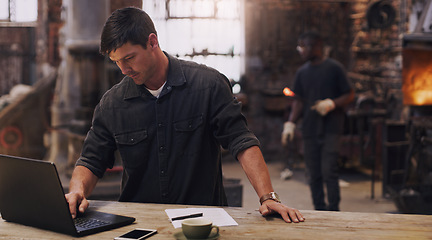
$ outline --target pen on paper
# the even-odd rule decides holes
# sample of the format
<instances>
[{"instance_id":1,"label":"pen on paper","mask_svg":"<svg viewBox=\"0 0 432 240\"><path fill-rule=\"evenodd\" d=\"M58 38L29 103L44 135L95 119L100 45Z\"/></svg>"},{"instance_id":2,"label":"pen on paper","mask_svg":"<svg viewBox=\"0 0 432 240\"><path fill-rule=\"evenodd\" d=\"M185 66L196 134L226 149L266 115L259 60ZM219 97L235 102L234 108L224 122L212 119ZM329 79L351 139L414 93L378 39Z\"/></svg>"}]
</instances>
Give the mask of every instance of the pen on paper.
<instances>
[{"instance_id":1,"label":"pen on paper","mask_svg":"<svg viewBox=\"0 0 432 240\"><path fill-rule=\"evenodd\" d=\"M192 214L188 215L175 217L170 220L172 221L181 220L191 218L202 217L203 215L203 213L195 213L197 214Z\"/></svg>"}]
</instances>

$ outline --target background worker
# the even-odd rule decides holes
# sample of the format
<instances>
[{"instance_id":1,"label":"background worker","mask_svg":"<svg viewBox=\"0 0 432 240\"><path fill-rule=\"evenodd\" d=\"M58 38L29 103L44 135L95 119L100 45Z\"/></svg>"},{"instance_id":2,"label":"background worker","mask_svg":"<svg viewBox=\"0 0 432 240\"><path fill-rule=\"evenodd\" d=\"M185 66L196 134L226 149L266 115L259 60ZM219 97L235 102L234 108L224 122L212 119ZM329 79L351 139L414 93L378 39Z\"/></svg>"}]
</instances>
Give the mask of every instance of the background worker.
<instances>
[{"instance_id":1,"label":"background worker","mask_svg":"<svg viewBox=\"0 0 432 240\"><path fill-rule=\"evenodd\" d=\"M304 157L308 182L310 187L315 210L324 210L339 211L340 193L338 171L338 160L340 144L340 136L343 130L344 113L345 107L354 99L354 92L347 78L342 64L331 58L323 58L323 42L321 36L316 32L306 32L299 37L297 50L306 63L299 68L295 76L294 86L291 90L296 94L288 121L284 123L282 135L282 144L286 145L288 140L293 140L297 120L302 116L302 138L304 146ZM325 202L324 187L326 187L328 204Z\"/></svg>"}]
</instances>

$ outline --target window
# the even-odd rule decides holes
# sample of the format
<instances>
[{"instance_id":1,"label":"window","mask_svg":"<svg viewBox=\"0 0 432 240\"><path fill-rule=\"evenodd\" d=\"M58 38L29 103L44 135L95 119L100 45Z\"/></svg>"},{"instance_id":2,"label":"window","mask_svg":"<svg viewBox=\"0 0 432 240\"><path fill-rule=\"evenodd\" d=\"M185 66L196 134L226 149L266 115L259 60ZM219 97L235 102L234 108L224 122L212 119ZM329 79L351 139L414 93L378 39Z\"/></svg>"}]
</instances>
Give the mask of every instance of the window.
<instances>
[{"instance_id":1,"label":"window","mask_svg":"<svg viewBox=\"0 0 432 240\"><path fill-rule=\"evenodd\" d=\"M218 70L224 74L230 79L236 82L239 80L244 68L244 63L243 59L244 55L244 34L242 8L242 4L243 0L168 0L164 1L158 0L147 0L143 2L143 10L147 12L153 20L157 31L161 48L170 54L186 60L191 60L205 64Z\"/></svg>"},{"instance_id":2,"label":"window","mask_svg":"<svg viewBox=\"0 0 432 240\"><path fill-rule=\"evenodd\" d=\"M0 21L5 22L32 22L37 20L37 0L0 0Z\"/></svg>"}]
</instances>

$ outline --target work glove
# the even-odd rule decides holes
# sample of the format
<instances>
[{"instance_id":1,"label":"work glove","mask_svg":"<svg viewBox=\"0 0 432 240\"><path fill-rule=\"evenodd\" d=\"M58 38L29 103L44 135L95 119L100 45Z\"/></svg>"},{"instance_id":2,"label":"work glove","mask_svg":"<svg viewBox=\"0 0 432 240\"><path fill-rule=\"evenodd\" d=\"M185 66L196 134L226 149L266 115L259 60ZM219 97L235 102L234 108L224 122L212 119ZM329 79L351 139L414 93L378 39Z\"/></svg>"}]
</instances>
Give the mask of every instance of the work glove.
<instances>
[{"instance_id":1,"label":"work glove","mask_svg":"<svg viewBox=\"0 0 432 240\"><path fill-rule=\"evenodd\" d=\"M282 134L281 142L284 147L287 143L288 138L291 142L292 141L294 137L295 125L296 127L295 123L287 121L287 122L284 123L284 126Z\"/></svg>"},{"instance_id":2,"label":"work glove","mask_svg":"<svg viewBox=\"0 0 432 240\"><path fill-rule=\"evenodd\" d=\"M322 100L315 101L315 106L314 104L311 108L312 110L316 110L321 116L323 116L327 115L330 111L334 110L336 106L335 105L334 101L329 98Z\"/></svg>"}]
</instances>

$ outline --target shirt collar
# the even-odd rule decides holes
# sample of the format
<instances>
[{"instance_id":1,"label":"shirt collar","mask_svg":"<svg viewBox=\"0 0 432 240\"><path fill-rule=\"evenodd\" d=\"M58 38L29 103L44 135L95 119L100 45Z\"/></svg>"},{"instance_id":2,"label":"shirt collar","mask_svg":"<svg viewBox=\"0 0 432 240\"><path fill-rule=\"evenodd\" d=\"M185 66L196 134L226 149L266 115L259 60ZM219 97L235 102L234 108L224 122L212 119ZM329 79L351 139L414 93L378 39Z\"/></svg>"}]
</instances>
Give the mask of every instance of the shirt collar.
<instances>
[{"instance_id":1,"label":"shirt collar","mask_svg":"<svg viewBox=\"0 0 432 240\"><path fill-rule=\"evenodd\" d=\"M179 59L173 57L165 52L163 53L168 57L169 63L169 68L167 76L167 85L170 86L180 86L186 83L186 79Z\"/></svg>"},{"instance_id":2,"label":"shirt collar","mask_svg":"<svg viewBox=\"0 0 432 240\"><path fill-rule=\"evenodd\" d=\"M165 88L169 90L171 90L171 88L176 86L180 86L186 83L186 79L183 72L181 65L180 60L172 56L165 52L163 53L168 57L169 63L168 71L167 76L167 80ZM126 92L125 90L124 100L138 97L142 96L139 90L137 85L134 83L133 79L127 76L126 75L125 80L126 82L127 80ZM165 90L162 90L161 96L162 95L164 95Z\"/></svg>"}]
</instances>

